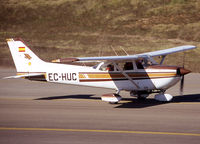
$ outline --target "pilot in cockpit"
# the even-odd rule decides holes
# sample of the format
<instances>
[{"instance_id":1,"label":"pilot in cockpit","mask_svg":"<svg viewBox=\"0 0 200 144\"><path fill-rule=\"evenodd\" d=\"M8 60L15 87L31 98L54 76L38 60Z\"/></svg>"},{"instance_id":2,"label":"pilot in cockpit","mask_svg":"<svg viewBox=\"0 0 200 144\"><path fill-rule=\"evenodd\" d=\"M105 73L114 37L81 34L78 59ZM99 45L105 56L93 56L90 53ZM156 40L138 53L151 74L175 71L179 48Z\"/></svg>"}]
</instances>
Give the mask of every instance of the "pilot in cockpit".
<instances>
[{"instance_id":1,"label":"pilot in cockpit","mask_svg":"<svg viewBox=\"0 0 200 144\"><path fill-rule=\"evenodd\" d=\"M106 70L109 71L114 71L114 66L110 64L108 65L107 66Z\"/></svg>"}]
</instances>

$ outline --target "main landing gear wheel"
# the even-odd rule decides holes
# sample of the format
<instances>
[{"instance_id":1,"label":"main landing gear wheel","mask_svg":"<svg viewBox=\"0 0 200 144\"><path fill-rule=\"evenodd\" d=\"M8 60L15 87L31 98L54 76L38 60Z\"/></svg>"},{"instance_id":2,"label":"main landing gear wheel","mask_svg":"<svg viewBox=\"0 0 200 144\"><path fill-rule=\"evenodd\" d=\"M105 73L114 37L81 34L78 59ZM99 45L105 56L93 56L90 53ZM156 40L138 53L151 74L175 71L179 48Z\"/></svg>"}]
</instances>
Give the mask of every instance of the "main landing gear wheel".
<instances>
[{"instance_id":1,"label":"main landing gear wheel","mask_svg":"<svg viewBox=\"0 0 200 144\"><path fill-rule=\"evenodd\" d=\"M146 97L138 96L137 99L139 101L145 101L146 99Z\"/></svg>"},{"instance_id":2,"label":"main landing gear wheel","mask_svg":"<svg viewBox=\"0 0 200 144\"><path fill-rule=\"evenodd\" d=\"M109 104L118 104L118 102L109 102Z\"/></svg>"},{"instance_id":3,"label":"main landing gear wheel","mask_svg":"<svg viewBox=\"0 0 200 144\"><path fill-rule=\"evenodd\" d=\"M111 104L117 104L122 98L120 95L111 93L112 94L106 94L102 95L101 99L103 100L101 101L105 101L110 103Z\"/></svg>"},{"instance_id":4,"label":"main landing gear wheel","mask_svg":"<svg viewBox=\"0 0 200 144\"><path fill-rule=\"evenodd\" d=\"M131 91L130 94L130 96L138 98L136 99L140 101L145 101L147 97L148 97L150 92L146 91Z\"/></svg>"}]
</instances>

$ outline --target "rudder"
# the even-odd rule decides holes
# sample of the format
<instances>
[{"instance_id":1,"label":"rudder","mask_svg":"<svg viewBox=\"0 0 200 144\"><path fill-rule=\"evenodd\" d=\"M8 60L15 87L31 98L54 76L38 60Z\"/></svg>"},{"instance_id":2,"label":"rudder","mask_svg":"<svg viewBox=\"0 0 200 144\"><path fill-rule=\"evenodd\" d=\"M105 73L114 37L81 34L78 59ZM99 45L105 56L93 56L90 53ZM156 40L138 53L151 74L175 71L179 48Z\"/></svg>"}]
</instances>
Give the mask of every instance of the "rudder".
<instances>
[{"instance_id":1,"label":"rudder","mask_svg":"<svg viewBox=\"0 0 200 144\"><path fill-rule=\"evenodd\" d=\"M18 39L7 39L7 41L11 54L13 58L14 63L17 70L17 72L34 72L39 71L40 67L46 62L43 61L30 50L28 46L26 46L22 40Z\"/></svg>"}]
</instances>

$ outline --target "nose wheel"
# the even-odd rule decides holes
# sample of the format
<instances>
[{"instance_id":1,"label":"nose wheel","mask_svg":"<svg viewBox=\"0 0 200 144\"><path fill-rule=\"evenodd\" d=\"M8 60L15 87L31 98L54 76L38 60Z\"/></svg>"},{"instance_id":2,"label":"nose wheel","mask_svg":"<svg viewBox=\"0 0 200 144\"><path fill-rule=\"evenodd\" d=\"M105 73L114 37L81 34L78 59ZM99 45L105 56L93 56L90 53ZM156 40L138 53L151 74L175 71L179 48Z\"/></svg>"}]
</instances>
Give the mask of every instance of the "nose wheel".
<instances>
[{"instance_id":1,"label":"nose wheel","mask_svg":"<svg viewBox=\"0 0 200 144\"><path fill-rule=\"evenodd\" d=\"M168 102L172 100L173 96L169 94L166 94L163 92L160 93L155 95L155 100L164 102Z\"/></svg>"}]
</instances>

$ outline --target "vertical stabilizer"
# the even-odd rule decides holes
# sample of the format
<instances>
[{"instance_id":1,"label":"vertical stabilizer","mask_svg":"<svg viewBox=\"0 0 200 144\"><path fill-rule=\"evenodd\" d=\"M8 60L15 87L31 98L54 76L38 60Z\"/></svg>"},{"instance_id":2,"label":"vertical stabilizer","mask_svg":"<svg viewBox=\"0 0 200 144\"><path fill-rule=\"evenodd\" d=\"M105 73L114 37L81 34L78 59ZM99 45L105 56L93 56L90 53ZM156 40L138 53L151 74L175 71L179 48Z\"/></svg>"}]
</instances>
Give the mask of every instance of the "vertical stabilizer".
<instances>
[{"instance_id":1,"label":"vertical stabilizer","mask_svg":"<svg viewBox=\"0 0 200 144\"><path fill-rule=\"evenodd\" d=\"M40 69L45 62L43 61L37 56L26 46L22 40L16 39L7 39L7 41L10 51L12 55L15 66L17 70L17 72L35 72L40 71Z\"/></svg>"}]
</instances>

